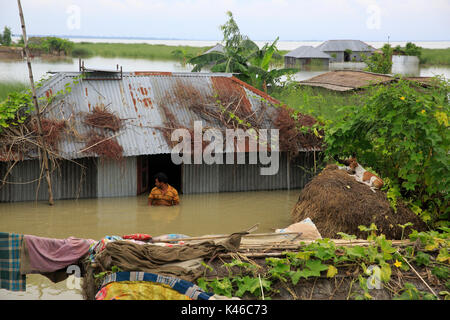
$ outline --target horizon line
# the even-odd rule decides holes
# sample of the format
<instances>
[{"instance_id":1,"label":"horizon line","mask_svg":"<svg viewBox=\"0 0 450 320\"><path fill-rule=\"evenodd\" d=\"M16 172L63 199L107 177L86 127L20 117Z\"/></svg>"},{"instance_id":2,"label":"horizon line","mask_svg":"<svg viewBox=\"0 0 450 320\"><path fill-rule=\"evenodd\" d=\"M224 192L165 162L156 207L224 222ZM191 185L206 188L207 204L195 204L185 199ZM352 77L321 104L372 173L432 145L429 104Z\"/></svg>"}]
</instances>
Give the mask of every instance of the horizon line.
<instances>
[{"instance_id":1,"label":"horizon line","mask_svg":"<svg viewBox=\"0 0 450 320\"><path fill-rule=\"evenodd\" d=\"M215 41L219 43L224 40L210 39L196 39L180 38L158 37L143 37L121 36L99 36L68 35L46 34L30 34L27 38L34 37L50 37L69 38L103 39L142 40L162 40L185 41ZM335 38L331 39L320 39L298 40L288 39L290 40L278 40L285 42L318 42L332 40L349 40L347 39L338 39ZM404 42L402 41L411 42L415 41L418 42L450 42L450 40L437 39L433 40L422 40L418 39L412 40L401 40L389 39L390 42ZM384 40L362 40L360 41L379 42L388 42L388 41ZM255 41L272 41L274 40L262 39L256 39ZM23 36L21 34L14 34L11 36L18 37Z\"/></svg>"}]
</instances>

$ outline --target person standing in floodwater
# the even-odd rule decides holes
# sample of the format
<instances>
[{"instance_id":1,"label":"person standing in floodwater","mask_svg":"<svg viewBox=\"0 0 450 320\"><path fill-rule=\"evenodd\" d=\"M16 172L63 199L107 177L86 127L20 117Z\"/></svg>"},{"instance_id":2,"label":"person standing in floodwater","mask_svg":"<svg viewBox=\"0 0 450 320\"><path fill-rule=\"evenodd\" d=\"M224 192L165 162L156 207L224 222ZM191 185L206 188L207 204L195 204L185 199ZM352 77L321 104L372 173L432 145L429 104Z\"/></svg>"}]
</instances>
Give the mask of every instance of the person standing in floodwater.
<instances>
[{"instance_id":1,"label":"person standing in floodwater","mask_svg":"<svg viewBox=\"0 0 450 320\"><path fill-rule=\"evenodd\" d=\"M171 206L179 204L179 198L177 190L168 184L168 178L166 174L162 173L155 174L155 186L149 195L148 200L148 206L157 205Z\"/></svg>"}]
</instances>

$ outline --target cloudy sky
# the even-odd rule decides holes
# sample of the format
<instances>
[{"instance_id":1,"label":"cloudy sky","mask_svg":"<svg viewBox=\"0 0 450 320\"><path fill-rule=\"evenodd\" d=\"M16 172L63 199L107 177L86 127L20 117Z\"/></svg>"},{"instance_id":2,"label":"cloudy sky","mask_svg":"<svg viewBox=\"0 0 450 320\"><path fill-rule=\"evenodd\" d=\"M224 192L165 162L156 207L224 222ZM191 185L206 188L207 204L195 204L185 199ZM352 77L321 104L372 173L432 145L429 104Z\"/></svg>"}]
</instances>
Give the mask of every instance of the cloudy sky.
<instances>
[{"instance_id":1,"label":"cloudy sky","mask_svg":"<svg viewBox=\"0 0 450 320\"><path fill-rule=\"evenodd\" d=\"M242 32L254 40L271 40L279 36L282 41L297 40L358 39L369 41L385 41L389 35L391 41L434 40L450 40L450 0L261 0L26 0L22 0L27 26L28 33L34 35L52 35L124 37L146 37L151 38L203 40L221 40L222 36L218 26L227 21L226 12L231 10ZM0 19L0 29L6 25L12 28L13 33L17 34L21 32L16 0L1 0Z\"/></svg>"}]
</instances>

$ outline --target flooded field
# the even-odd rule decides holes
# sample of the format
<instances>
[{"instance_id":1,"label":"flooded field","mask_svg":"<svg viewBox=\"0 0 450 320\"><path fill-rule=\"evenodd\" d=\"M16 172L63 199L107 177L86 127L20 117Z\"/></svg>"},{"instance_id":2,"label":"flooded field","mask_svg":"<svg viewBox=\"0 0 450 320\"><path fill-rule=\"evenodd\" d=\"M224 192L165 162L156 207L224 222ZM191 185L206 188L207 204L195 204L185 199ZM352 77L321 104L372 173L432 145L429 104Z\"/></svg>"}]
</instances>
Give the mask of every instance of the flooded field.
<instances>
[{"instance_id":1,"label":"flooded field","mask_svg":"<svg viewBox=\"0 0 450 320\"><path fill-rule=\"evenodd\" d=\"M250 192L186 195L181 195L181 205L174 207L148 207L146 195L135 197L56 201L55 205L51 207L44 202L8 203L0 203L0 231L21 234L28 234L45 237L63 239L71 236L98 240L107 235L123 235L133 233L145 233L155 236L171 233L184 234L190 236L198 236L208 234L225 234L243 230L260 223L259 229L255 232L271 232L276 228L284 227L290 224L290 213L297 200L300 190L284 191ZM69 289L67 282L73 283L73 276L66 281L55 284L41 275L27 275L27 292L12 292L0 289L0 300L9 299L82 299L80 290Z\"/></svg>"},{"instance_id":2,"label":"flooded field","mask_svg":"<svg viewBox=\"0 0 450 320\"><path fill-rule=\"evenodd\" d=\"M183 66L180 62L172 61L165 61L141 59L119 58L112 58L95 57L91 58L83 59L87 68L106 70L115 70L117 65L122 66L124 72L143 71L189 72L192 70L192 65L187 65ZM48 75L47 72L56 72L67 71L77 72L79 68L79 63L78 59L47 59L35 58L32 63L34 78L38 80ZM0 82L21 82L25 83L29 81L28 74L28 70L25 61L19 60L0 60ZM450 78L450 68L438 66L439 67L424 67L415 69L411 71L400 69L414 76L429 76L442 75L447 78ZM302 71L295 74L294 78L299 81L311 78L322 73L329 72L325 68L324 70L308 71Z\"/></svg>"}]
</instances>

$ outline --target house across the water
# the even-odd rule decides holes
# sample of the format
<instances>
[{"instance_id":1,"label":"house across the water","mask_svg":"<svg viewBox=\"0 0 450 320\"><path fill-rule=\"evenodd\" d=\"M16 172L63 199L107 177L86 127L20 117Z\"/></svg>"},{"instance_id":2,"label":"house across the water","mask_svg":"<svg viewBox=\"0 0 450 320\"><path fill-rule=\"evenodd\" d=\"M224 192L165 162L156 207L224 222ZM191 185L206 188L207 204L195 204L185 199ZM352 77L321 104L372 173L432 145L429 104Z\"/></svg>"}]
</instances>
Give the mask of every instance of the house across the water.
<instances>
[{"instance_id":1,"label":"house across the water","mask_svg":"<svg viewBox=\"0 0 450 320\"><path fill-rule=\"evenodd\" d=\"M311 66L312 65L320 67L324 67L328 68L331 57L327 54L323 52L318 49L311 46L301 46L291 51L284 56L286 68L296 68L303 69L307 66Z\"/></svg>"},{"instance_id":2,"label":"house across the water","mask_svg":"<svg viewBox=\"0 0 450 320\"><path fill-rule=\"evenodd\" d=\"M329 40L316 47L319 50L331 56L331 62L362 62L362 54L368 56L372 55L375 50L373 47L360 40Z\"/></svg>"},{"instance_id":3,"label":"house across the water","mask_svg":"<svg viewBox=\"0 0 450 320\"><path fill-rule=\"evenodd\" d=\"M244 162L246 164L175 164L171 158L172 145L169 133L177 128L192 129L195 122L201 123L203 128L214 128L225 129L224 120L214 117L219 107L240 115L240 120L260 128L275 129L274 120L277 116L279 101L239 80L230 74L216 73L131 72L88 70L83 68L78 72L58 72L43 83L38 92L39 97L48 97L70 86L71 91L59 98L45 109L41 118L65 122L64 134L55 147L62 160L58 160L58 167L52 167L53 196L55 200L62 199L134 196L148 192L153 185L153 175L161 171L167 173L171 184L183 194L267 190L302 188L312 177L317 153L320 149L313 146L299 146L295 159L282 149L278 154L279 167L275 175L261 175L261 168L268 164ZM5 183L0 183L0 202L10 202L35 200L41 166L37 156L8 155L8 150L0 149L0 178L7 177ZM122 120L123 127L116 132L89 124L86 120L86 115L90 114L97 108L107 110ZM94 135L106 137L103 141L108 140L115 141L122 149L120 160L113 160L92 152L94 145L87 146L87 140ZM48 200L48 192L43 178L37 196L38 200ZM248 159L250 149L242 150ZM11 166L13 158L21 160Z\"/></svg>"}]
</instances>

